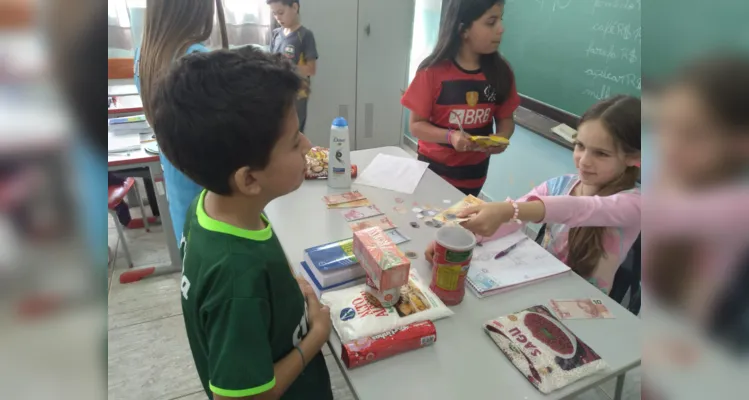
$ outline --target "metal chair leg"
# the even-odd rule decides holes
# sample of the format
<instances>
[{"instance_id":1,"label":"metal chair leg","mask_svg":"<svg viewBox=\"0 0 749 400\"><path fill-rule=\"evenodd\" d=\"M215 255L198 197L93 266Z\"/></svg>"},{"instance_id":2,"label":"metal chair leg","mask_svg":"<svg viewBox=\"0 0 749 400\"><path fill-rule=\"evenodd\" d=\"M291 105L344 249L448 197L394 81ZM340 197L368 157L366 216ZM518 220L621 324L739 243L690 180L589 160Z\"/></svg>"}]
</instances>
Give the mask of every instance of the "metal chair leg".
<instances>
[{"instance_id":1,"label":"metal chair leg","mask_svg":"<svg viewBox=\"0 0 749 400\"><path fill-rule=\"evenodd\" d=\"M118 234L119 240L125 254L126 259L128 263L128 268L132 268L133 264L130 252L128 247L123 228L119 221L115 212L110 210L109 213L113 217Z\"/></svg>"},{"instance_id":2,"label":"metal chair leg","mask_svg":"<svg viewBox=\"0 0 749 400\"><path fill-rule=\"evenodd\" d=\"M147 215L145 209L142 197L140 194L138 185L136 179L136 184L134 185L133 192L138 202L144 226L146 231L150 233L150 228Z\"/></svg>"}]
</instances>

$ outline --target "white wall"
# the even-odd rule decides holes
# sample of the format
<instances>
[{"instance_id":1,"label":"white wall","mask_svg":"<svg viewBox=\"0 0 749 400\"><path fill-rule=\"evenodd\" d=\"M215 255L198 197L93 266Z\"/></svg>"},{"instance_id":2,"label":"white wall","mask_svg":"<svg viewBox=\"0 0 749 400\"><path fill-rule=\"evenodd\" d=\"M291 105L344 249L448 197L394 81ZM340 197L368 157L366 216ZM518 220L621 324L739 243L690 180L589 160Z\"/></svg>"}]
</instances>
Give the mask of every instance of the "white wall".
<instances>
[{"instance_id":1,"label":"white wall","mask_svg":"<svg viewBox=\"0 0 749 400\"><path fill-rule=\"evenodd\" d=\"M312 92L309 102L305 133L315 145L327 146L331 121L345 111L353 144L352 150L400 144L401 120L400 91L406 87L409 51L411 46L414 0L315 0L302 3L301 10L302 23L314 33L318 50L317 74L312 80ZM370 35L365 35L364 28L370 26Z\"/></svg>"},{"instance_id":2,"label":"white wall","mask_svg":"<svg viewBox=\"0 0 749 400\"><path fill-rule=\"evenodd\" d=\"M401 124L403 109L400 103L401 93L407 86L408 65L412 39L414 7L414 0L359 0L359 14L357 94L357 116L356 149L366 149L400 144L402 132ZM369 35L366 31L369 26Z\"/></svg>"},{"instance_id":3,"label":"white wall","mask_svg":"<svg viewBox=\"0 0 749 400\"><path fill-rule=\"evenodd\" d=\"M340 107L348 108L347 120L353 138L356 125L355 111L356 91L357 26L358 4L356 0L314 0L302 2L301 11L302 24L311 30L315 36L319 57L317 64L317 74L312 79L312 91L308 106L306 127L304 132L314 145L328 147L330 127L333 119L340 115Z\"/></svg>"}]
</instances>

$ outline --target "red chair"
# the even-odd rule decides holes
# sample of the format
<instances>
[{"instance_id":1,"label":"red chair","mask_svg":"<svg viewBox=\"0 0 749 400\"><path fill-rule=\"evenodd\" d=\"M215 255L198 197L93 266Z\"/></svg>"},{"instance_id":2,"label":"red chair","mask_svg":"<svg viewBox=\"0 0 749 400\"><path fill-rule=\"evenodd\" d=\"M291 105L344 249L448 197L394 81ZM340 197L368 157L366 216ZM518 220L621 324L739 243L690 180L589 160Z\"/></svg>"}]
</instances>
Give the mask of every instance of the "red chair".
<instances>
[{"instance_id":1,"label":"red chair","mask_svg":"<svg viewBox=\"0 0 749 400\"><path fill-rule=\"evenodd\" d=\"M129 268L133 268L133 264L131 256L125 237L123 228L117 216L115 208L124 201L125 197L135 184L135 178L130 177L125 179L121 185L112 185L108 187L108 211L114 220L120 242L124 251ZM142 199L136 187L134 194L138 201L141 212L146 229L149 229L148 221Z\"/></svg>"}]
</instances>

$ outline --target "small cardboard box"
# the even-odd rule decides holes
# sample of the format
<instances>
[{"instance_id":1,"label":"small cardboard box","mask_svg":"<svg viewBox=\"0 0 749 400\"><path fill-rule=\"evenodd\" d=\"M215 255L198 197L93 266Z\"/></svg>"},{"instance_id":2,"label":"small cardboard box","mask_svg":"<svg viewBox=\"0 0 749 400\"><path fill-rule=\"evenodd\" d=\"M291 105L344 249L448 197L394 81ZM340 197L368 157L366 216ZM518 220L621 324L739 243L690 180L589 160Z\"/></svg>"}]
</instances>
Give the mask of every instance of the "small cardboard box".
<instances>
[{"instance_id":1,"label":"small cardboard box","mask_svg":"<svg viewBox=\"0 0 749 400\"><path fill-rule=\"evenodd\" d=\"M354 252L360 264L376 287L381 291L392 289L407 284L410 270L410 261L392 241L388 235L379 227L372 227L355 232L353 239Z\"/></svg>"}]
</instances>

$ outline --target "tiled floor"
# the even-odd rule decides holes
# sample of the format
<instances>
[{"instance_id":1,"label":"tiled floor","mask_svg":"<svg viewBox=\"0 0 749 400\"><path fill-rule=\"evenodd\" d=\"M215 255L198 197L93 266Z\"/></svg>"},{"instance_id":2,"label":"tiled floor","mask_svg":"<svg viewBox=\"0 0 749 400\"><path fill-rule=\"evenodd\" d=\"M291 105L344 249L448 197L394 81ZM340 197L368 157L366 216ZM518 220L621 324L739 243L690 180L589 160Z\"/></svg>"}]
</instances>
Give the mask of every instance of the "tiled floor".
<instances>
[{"instance_id":1,"label":"tiled floor","mask_svg":"<svg viewBox=\"0 0 749 400\"><path fill-rule=\"evenodd\" d=\"M138 282L124 285L119 283L119 275L128 268L120 248L110 269L110 282L108 300L108 399L113 400L202 400L206 398L194 367L183 323L179 298L179 274L148 278ZM168 261L168 255L160 226L155 226L149 234L143 230L125 230L135 266ZM327 346L323 349L330 372L335 400L347 400L354 398ZM580 396L577 400L607 400L613 397L615 379ZM640 399L640 369L628 374L623 399L628 400ZM114 253L118 244L117 233L110 219L109 245Z\"/></svg>"}]
</instances>

